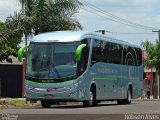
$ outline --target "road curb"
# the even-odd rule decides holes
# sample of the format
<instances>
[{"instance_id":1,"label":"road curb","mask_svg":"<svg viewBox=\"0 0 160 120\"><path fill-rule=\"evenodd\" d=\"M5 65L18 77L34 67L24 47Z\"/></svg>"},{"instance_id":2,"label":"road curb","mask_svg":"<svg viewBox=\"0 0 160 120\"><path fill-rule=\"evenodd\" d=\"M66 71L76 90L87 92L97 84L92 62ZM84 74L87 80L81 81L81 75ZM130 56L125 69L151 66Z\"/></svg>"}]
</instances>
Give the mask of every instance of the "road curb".
<instances>
[{"instance_id":1,"label":"road curb","mask_svg":"<svg viewBox=\"0 0 160 120\"><path fill-rule=\"evenodd\" d=\"M143 99L140 98L136 99L132 99L132 101L160 101L160 99ZM7 100L26 100L26 98L0 98L0 101ZM75 102L70 102L73 103Z\"/></svg>"}]
</instances>

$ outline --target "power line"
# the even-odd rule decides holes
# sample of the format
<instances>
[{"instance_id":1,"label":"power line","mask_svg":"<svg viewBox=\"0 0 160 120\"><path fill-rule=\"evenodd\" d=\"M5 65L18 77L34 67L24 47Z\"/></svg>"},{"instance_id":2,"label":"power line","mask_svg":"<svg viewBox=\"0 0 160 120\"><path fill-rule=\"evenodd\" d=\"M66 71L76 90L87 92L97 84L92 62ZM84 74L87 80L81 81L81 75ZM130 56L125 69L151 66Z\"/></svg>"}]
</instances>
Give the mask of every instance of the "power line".
<instances>
[{"instance_id":1,"label":"power line","mask_svg":"<svg viewBox=\"0 0 160 120\"><path fill-rule=\"evenodd\" d=\"M115 20L117 19L107 17L103 14L99 14L99 12L95 12L84 8L81 8L90 13L91 13L95 14L108 20L112 21L123 24L129 26L137 28L141 28L146 29L146 28L138 26L136 26L132 24L131 24L121 21ZM149 29L149 30L153 30L151 29ZM148 29L147 29L147 30L148 30Z\"/></svg>"},{"instance_id":2,"label":"power line","mask_svg":"<svg viewBox=\"0 0 160 120\"><path fill-rule=\"evenodd\" d=\"M143 33L136 33L132 32L134 33L130 32L114 32L103 30L106 32L110 34L116 35L120 34L129 35L134 35L138 34L139 35L152 35L157 33L147 33L149 32ZM112 19L102 15L96 12L88 10L84 8L83 9L89 13L97 14L99 16L104 18L108 20L108 19L116 22L116 21ZM140 28L136 26L135 26L133 27ZM128 25L130 26L131 26L133 25ZM124 24L126 23L122 23ZM101 30L100 32L102 32ZM126 24L127 25L129 24Z\"/></svg>"},{"instance_id":3,"label":"power line","mask_svg":"<svg viewBox=\"0 0 160 120\"><path fill-rule=\"evenodd\" d=\"M107 16L112 17L108 20L111 20L115 22L119 22L119 23L134 27L137 27L150 30L157 29L159 28L151 27L143 25L133 22L130 21L119 17L110 13L98 8L92 4L84 0L83 0L83 4L87 7L93 10L97 11L97 12Z\"/></svg>"},{"instance_id":4,"label":"power line","mask_svg":"<svg viewBox=\"0 0 160 120\"><path fill-rule=\"evenodd\" d=\"M118 20L129 23L130 24L134 25L145 28L152 30L153 29L157 29L159 28L150 27L139 24L135 23L130 21L116 16L108 12L103 11L103 10L98 8L92 4L83 0L85 3L84 5L99 12L106 15Z\"/></svg>"},{"instance_id":5,"label":"power line","mask_svg":"<svg viewBox=\"0 0 160 120\"><path fill-rule=\"evenodd\" d=\"M108 20L115 21L113 22L118 22L125 25L137 28L141 28L138 26L137 26L130 24L119 21L113 19L105 16L96 12L83 8L81 8L87 12L94 14L95 14ZM144 27L143 29L145 29Z\"/></svg>"}]
</instances>

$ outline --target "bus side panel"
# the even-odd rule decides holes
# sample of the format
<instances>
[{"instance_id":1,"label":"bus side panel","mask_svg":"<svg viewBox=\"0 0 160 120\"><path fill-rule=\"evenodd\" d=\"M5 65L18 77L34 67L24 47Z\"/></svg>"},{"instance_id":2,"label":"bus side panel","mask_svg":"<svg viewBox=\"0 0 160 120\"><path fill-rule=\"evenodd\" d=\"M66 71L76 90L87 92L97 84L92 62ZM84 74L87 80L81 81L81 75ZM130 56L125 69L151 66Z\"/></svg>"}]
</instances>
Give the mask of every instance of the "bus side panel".
<instances>
[{"instance_id":1,"label":"bus side panel","mask_svg":"<svg viewBox=\"0 0 160 120\"><path fill-rule=\"evenodd\" d=\"M122 93L121 76L121 67L122 65L115 64L103 63L98 63L94 64L91 68L90 66L90 74L93 82L94 81L96 84L97 88L96 92L97 98L98 100L115 99L121 99L122 97Z\"/></svg>"},{"instance_id":2,"label":"bus side panel","mask_svg":"<svg viewBox=\"0 0 160 120\"><path fill-rule=\"evenodd\" d=\"M132 98L136 98L141 96L141 92L143 79L143 67L141 66L130 66L124 65L122 71L122 81L123 91L122 89L123 93L123 98L124 100L127 96L127 90L130 84L132 87Z\"/></svg>"},{"instance_id":3,"label":"bus side panel","mask_svg":"<svg viewBox=\"0 0 160 120\"><path fill-rule=\"evenodd\" d=\"M143 66L141 66L143 65L139 66L139 73L138 80L134 81L133 84L133 96L131 97L136 98L141 97L142 93L143 81Z\"/></svg>"}]
</instances>

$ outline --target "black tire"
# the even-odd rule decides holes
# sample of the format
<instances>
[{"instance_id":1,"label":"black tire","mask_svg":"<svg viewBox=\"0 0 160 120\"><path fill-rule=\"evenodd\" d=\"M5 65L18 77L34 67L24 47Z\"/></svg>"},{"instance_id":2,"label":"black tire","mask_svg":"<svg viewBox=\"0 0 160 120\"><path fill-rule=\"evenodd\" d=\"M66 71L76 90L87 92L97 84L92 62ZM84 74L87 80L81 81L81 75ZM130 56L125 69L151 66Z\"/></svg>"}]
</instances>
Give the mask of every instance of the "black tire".
<instances>
[{"instance_id":1,"label":"black tire","mask_svg":"<svg viewBox=\"0 0 160 120\"><path fill-rule=\"evenodd\" d=\"M127 95L127 100L126 98L124 102L126 103L124 104L131 104L132 95L131 90L131 88L128 88Z\"/></svg>"},{"instance_id":2,"label":"black tire","mask_svg":"<svg viewBox=\"0 0 160 120\"><path fill-rule=\"evenodd\" d=\"M51 104L51 102L46 100L41 100L41 106L44 108L50 108Z\"/></svg>"},{"instance_id":3,"label":"black tire","mask_svg":"<svg viewBox=\"0 0 160 120\"><path fill-rule=\"evenodd\" d=\"M124 104L131 104L132 93L131 92L131 88L128 88L127 93L127 97L128 98L124 99L117 100L117 103L121 105Z\"/></svg>"},{"instance_id":4,"label":"black tire","mask_svg":"<svg viewBox=\"0 0 160 120\"><path fill-rule=\"evenodd\" d=\"M92 88L90 91L89 95L90 93L89 97L90 95L90 97L88 101L83 101L83 106L86 107L90 107L98 105L97 104L96 97L96 93L94 89Z\"/></svg>"},{"instance_id":5,"label":"black tire","mask_svg":"<svg viewBox=\"0 0 160 120\"><path fill-rule=\"evenodd\" d=\"M124 104L124 100L123 99L119 99L118 101L117 99L117 102L119 105L123 105Z\"/></svg>"}]
</instances>

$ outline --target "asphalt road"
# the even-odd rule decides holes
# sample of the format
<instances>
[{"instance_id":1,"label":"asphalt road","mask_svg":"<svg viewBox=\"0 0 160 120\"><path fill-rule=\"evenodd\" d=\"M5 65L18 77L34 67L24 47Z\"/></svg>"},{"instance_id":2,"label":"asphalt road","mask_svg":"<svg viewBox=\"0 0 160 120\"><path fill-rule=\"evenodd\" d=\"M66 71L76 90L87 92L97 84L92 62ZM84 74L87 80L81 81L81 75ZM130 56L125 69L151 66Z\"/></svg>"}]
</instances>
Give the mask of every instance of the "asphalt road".
<instances>
[{"instance_id":1,"label":"asphalt road","mask_svg":"<svg viewBox=\"0 0 160 120\"><path fill-rule=\"evenodd\" d=\"M83 108L82 105L70 105L52 106L51 108L47 109L41 108L41 106L37 106L33 108L28 108L0 109L1 118L8 117L17 117L18 120L30 120L34 119L35 120L43 119L48 120L81 120L107 120L111 119L115 120L120 119L118 120L128 119L131 117L135 117L137 116L129 116L128 118L128 115L137 115L135 114L142 115L137 117L145 117L146 117L147 114L147 120L150 117L154 117L155 120L156 120L160 119L160 101L133 101L132 104L128 105L117 105L117 103L115 102L104 102L95 107L93 107ZM148 118L148 115L152 115L150 116Z\"/></svg>"}]
</instances>

